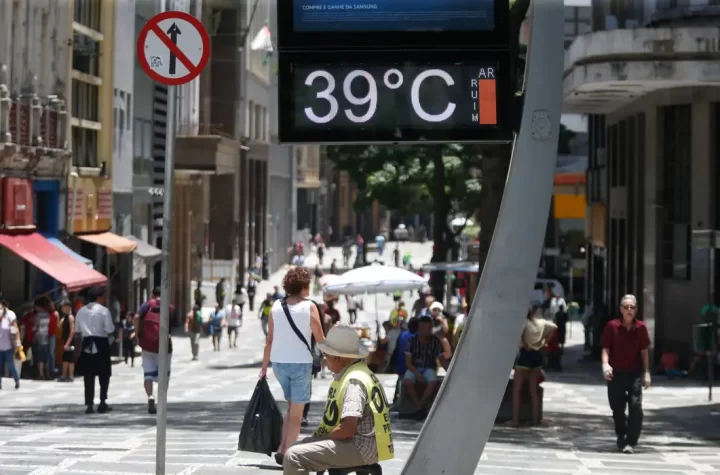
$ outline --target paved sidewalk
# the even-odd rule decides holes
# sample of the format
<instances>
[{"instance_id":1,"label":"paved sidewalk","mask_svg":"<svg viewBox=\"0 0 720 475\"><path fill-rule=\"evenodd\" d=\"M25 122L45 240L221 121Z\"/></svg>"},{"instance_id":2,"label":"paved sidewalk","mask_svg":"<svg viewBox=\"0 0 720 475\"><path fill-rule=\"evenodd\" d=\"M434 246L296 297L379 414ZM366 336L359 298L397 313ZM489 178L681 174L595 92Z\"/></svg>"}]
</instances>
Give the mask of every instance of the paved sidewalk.
<instances>
[{"instance_id":1,"label":"paved sidewalk","mask_svg":"<svg viewBox=\"0 0 720 475\"><path fill-rule=\"evenodd\" d=\"M597 364L576 364L581 351L575 346L567 351L565 374L550 373L546 383L545 414L549 424L541 428L514 429L495 427L476 473L486 475L687 475L720 474L720 407L707 404L707 390L700 385L683 381L666 381L656 376L653 387L645 393L646 420L638 453L628 456L613 452L614 438L605 389ZM155 443L155 417L147 414L142 386L142 372L138 359L134 368L122 364L114 366L109 395L114 412L103 415L84 416L82 380L71 383L25 381L18 392L6 384L0 392L0 475L154 475ZM256 384L264 341L258 317L246 314L237 349L213 352L208 338L201 340L200 361L191 362L189 343L185 338L175 337L168 412L167 475L258 475L278 472L273 460L263 455L237 452L237 440L245 408ZM392 421L398 459L383 464L385 475L399 475L422 425L411 421ZM314 379L311 423L320 420L330 379ZM381 375L388 397L392 397L396 377ZM382 295L378 302L382 313L391 308L392 298ZM268 380L276 398L281 400L281 389L272 374ZM374 322L374 310L360 314L359 321ZM582 336L578 323L573 326L573 344ZM274 275L266 285L280 282L282 273ZM464 454L430 454L434 457L456 457Z\"/></svg>"}]
</instances>

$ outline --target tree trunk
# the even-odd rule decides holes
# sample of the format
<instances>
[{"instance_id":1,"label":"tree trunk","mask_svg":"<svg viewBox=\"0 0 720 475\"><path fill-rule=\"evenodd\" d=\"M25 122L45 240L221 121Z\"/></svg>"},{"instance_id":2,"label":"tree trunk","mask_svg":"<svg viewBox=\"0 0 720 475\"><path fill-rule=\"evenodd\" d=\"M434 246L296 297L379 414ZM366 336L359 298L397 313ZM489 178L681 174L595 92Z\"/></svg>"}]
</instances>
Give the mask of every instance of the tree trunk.
<instances>
[{"instance_id":1,"label":"tree trunk","mask_svg":"<svg viewBox=\"0 0 720 475\"><path fill-rule=\"evenodd\" d=\"M482 160L482 179L483 187L481 193L481 207L478 214L480 222L479 249L479 268L482 270L486 261L499 213L509 168L511 146L501 146L489 156L484 156Z\"/></svg>"},{"instance_id":2,"label":"tree trunk","mask_svg":"<svg viewBox=\"0 0 720 475\"><path fill-rule=\"evenodd\" d=\"M443 157L443 147L438 145L433 147L434 180L433 193L434 212L433 240L434 244L431 262L443 262L447 260L448 243L450 236L448 232L448 226L449 200L445 188L445 171ZM442 302L444 297L444 280L445 272L441 271L431 272L430 285L434 296L438 301Z\"/></svg>"}]
</instances>

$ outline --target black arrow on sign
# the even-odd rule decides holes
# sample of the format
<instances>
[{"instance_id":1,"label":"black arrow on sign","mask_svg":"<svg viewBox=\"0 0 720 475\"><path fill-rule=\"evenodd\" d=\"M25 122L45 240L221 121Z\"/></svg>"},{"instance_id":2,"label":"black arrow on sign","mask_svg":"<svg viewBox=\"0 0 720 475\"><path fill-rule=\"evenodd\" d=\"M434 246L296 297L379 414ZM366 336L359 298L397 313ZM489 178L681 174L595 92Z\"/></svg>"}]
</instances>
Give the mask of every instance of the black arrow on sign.
<instances>
[{"instance_id":1,"label":"black arrow on sign","mask_svg":"<svg viewBox=\"0 0 720 475\"><path fill-rule=\"evenodd\" d=\"M182 34L178 26L174 22L171 27L167 31L167 33L174 44L177 45L177 37ZM169 69L169 75L176 75L176 65L177 59L174 53L170 52Z\"/></svg>"}]
</instances>

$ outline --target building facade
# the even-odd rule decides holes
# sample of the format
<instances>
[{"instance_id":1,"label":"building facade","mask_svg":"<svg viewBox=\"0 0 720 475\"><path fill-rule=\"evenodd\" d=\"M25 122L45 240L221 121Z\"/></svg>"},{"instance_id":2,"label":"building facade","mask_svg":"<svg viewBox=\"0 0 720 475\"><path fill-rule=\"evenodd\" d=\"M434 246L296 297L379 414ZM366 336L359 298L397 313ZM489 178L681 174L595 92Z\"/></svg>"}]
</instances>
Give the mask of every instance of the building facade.
<instances>
[{"instance_id":1,"label":"building facade","mask_svg":"<svg viewBox=\"0 0 720 475\"><path fill-rule=\"evenodd\" d=\"M270 76L270 111L269 128L270 136L268 174L268 211L266 215L269 257L270 266L273 270L289 262L288 248L298 239L297 188L298 162L295 153L295 147L291 146L278 144L278 95L277 54L270 60L272 74ZM277 13L274 2L270 2L270 29L273 35L277 32ZM277 45L276 37L274 35L272 44Z\"/></svg>"},{"instance_id":2,"label":"building facade","mask_svg":"<svg viewBox=\"0 0 720 475\"><path fill-rule=\"evenodd\" d=\"M622 295L629 293L639 296L640 313L649 327L656 355L669 348L687 355L692 349L692 325L700 321L700 308L717 297L717 289L709 287L710 275L718 271L709 264L709 251L693 245L693 231L720 228L717 190L720 184L718 173L720 96L720 5L714 0L673 1L593 1L593 33L579 37L566 52L564 91L565 110L589 114L589 161L587 186L589 254L588 258L589 292L596 308L604 306L614 315Z\"/></svg>"}]
</instances>

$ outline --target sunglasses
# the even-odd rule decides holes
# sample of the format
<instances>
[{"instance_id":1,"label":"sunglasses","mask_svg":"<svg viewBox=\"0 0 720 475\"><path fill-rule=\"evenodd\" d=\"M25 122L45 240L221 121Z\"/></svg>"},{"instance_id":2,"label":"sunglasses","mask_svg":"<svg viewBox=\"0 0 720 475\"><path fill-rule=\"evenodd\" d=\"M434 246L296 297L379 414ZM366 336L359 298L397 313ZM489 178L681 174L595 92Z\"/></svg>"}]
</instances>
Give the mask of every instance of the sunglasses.
<instances>
[{"instance_id":1,"label":"sunglasses","mask_svg":"<svg viewBox=\"0 0 720 475\"><path fill-rule=\"evenodd\" d=\"M633 310L637 307L634 305L623 305L622 308L625 309L629 310Z\"/></svg>"}]
</instances>

